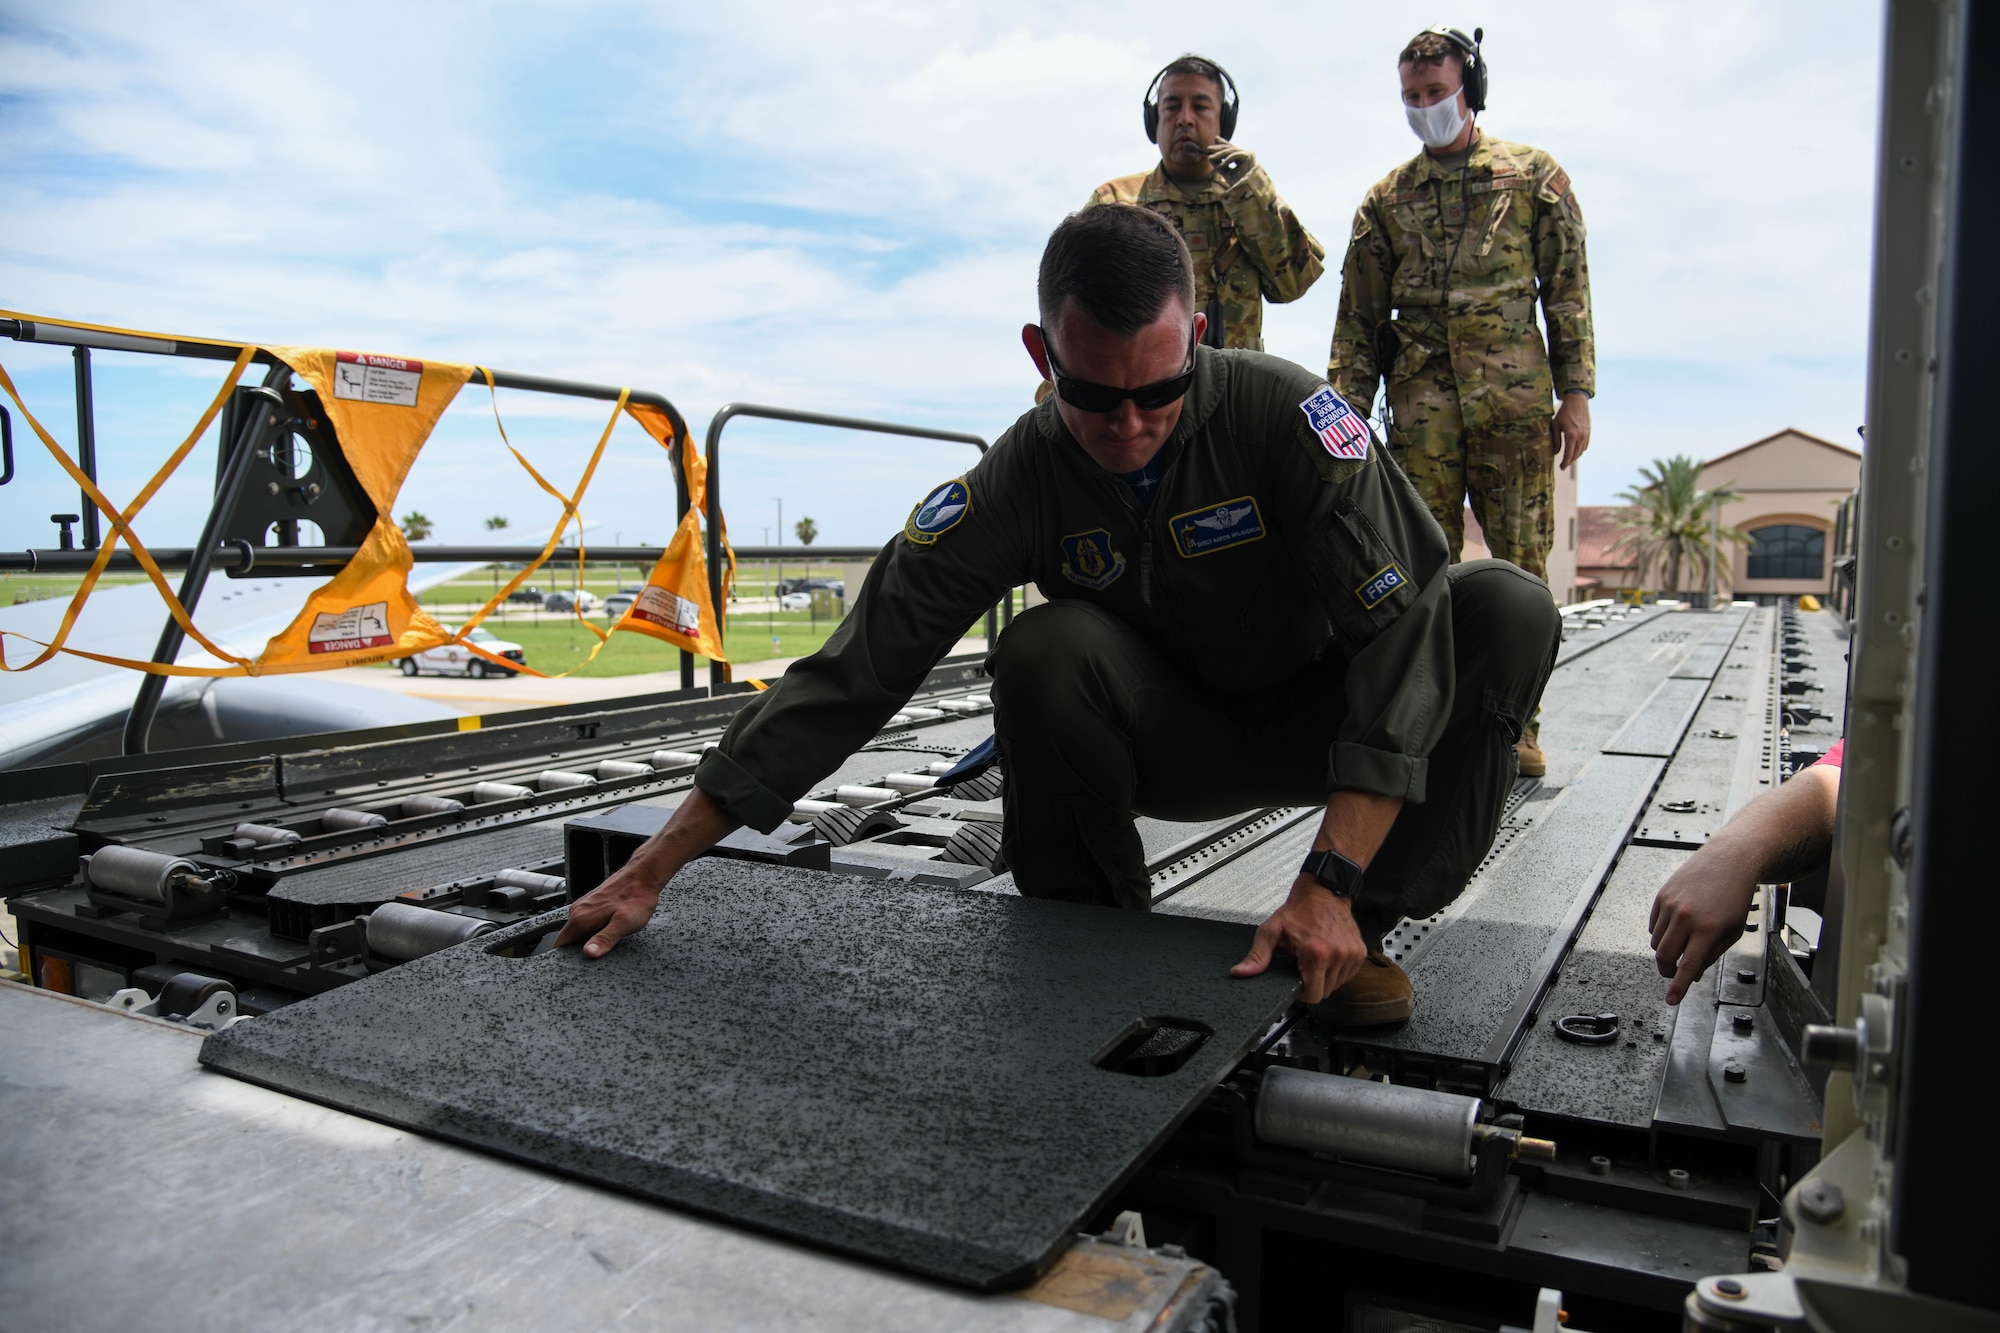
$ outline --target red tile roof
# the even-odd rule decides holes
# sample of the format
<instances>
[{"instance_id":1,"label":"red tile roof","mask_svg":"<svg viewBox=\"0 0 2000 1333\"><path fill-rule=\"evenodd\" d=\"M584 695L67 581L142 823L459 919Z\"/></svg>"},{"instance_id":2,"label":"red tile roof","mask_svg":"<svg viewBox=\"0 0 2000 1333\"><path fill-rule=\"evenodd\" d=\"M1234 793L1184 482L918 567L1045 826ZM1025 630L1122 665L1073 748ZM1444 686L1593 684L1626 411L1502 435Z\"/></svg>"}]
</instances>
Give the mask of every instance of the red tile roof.
<instances>
[{"instance_id":1,"label":"red tile roof","mask_svg":"<svg viewBox=\"0 0 2000 1333\"><path fill-rule=\"evenodd\" d=\"M1610 549L1626 531L1617 525L1618 516L1632 511L1630 506L1578 506L1576 514L1577 526L1576 563L1579 570L1594 568L1635 569L1637 559L1629 553L1612 554Z\"/></svg>"}]
</instances>

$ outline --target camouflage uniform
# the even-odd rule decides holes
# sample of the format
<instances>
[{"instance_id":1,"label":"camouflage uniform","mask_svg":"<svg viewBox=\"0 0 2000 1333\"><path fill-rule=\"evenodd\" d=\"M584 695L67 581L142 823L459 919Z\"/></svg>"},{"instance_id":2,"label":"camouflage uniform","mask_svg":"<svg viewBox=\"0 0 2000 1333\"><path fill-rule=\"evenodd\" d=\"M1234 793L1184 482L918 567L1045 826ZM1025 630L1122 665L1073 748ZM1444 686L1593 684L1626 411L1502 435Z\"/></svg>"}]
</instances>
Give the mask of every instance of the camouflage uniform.
<instances>
[{"instance_id":1,"label":"camouflage uniform","mask_svg":"<svg viewBox=\"0 0 2000 1333\"><path fill-rule=\"evenodd\" d=\"M1223 347L1262 350L1262 300L1284 304L1301 298L1323 272L1324 247L1308 233L1291 208L1280 198L1270 177L1260 165L1252 167L1234 187L1226 187L1219 171L1185 190L1160 168L1105 182L1093 194L1085 207L1113 203L1139 204L1169 219L1181 233L1193 258L1197 308L1207 312L1212 326L1220 324Z\"/></svg>"},{"instance_id":2,"label":"camouflage uniform","mask_svg":"<svg viewBox=\"0 0 2000 1333\"><path fill-rule=\"evenodd\" d=\"M1462 508L1468 499L1492 553L1545 579L1554 535L1552 397L1573 390L1594 392L1594 351L1583 220L1566 172L1544 151L1481 136L1460 168L1448 170L1424 151L1372 187L1355 217L1329 363L1329 380L1342 397L1364 411L1373 402L1377 380L1386 376L1392 418L1391 449L1446 532L1454 562L1463 554ZM1550 337L1546 349L1533 312L1539 298Z\"/></svg>"}]
</instances>

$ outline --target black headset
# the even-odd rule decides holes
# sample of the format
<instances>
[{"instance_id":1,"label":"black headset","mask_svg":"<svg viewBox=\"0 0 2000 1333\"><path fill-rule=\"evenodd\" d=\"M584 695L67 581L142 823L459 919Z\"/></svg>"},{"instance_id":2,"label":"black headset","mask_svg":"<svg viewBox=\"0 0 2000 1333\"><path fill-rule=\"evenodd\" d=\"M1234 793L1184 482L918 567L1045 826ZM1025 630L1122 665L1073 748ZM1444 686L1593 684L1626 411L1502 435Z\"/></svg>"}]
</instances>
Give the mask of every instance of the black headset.
<instances>
[{"instance_id":1,"label":"black headset","mask_svg":"<svg viewBox=\"0 0 2000 1333\"><path fill-rule=\"evenodd\" d=\"M1147 88L1142 107L1143 121L1148 141L1157 143L1159 112L1157 91L1166 73L1183 60L1198 59L1211 66L1219 76L1225 92L1220 115L1220 133L1223 140L1232 140L1240 106L1240 95L1229 73L1217 62L1190 53L1166 65L1154 76Z\"/></svg>"},{"instance_id":2,"label":"black headset","mask_svg":"<svg viewBox=\"0 0 2000 1333\"><path fill-rule=\"evenodd\" d=\"M1426 33L1444 38L1457 50L1461 57L1463 70L1462 88L1466 95L1469 112L1477 113L1485 110L1488 85L1488 69L1482 55L1483 28L1476 28L1470 39L1460 30L1441 25L1426 29Z\"/></svg>"}]
</instances>

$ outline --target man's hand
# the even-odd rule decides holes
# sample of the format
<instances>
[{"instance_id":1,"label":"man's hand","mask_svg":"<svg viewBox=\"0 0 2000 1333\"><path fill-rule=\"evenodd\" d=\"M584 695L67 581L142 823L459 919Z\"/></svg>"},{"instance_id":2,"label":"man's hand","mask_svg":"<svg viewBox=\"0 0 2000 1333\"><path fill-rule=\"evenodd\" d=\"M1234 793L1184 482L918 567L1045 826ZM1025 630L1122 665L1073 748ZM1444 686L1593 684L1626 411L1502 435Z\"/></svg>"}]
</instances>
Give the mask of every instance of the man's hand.
<instances>
[{"instance_id":1,"label":"man's hand","mask_svg":"<svg viewBox=\"0 0 2000 1333\"><path fill-rule=\"evenodd\" d=\"M1591 435L1590 398L1581 392L1569 392L1562 395L1552 423L1552 442L1558 454L1559 466L1565 469L1572 467L1588 448Z\"/></svg>"},{"instance_id":2,"label":"man's hand","mask_svg":"<svg viewBox=\"0 0 2000 1333\"><path fill-rule=\"evenodd\" d=\"M1707 857L1698 853L1678 868L1656 895L1648 921L1659 974L1671 978L1666 997L1669 1004L1677 1005L1700 976L1740 938L1757 888L1757 866L1726 853Z\"/></svg>"},{"instance_id":3,"label":"man's hand","mask_svg":"<svg viewBox=\"0 0 2000 1333\"><path fill-rule=\"evenodd\" d=\"M1257 167L1254 153L1223 140L1217 140L1207 150L1207 156L1217 175L1221 178L1225 189L1234 188Z\"/></svg>"},{"instance_id":4,"label":"man's hand","mask_svg":"<svg viewBox=\"0 0 2000 1333\"><path fill-rule=\"evenodd\" d=\"M560 949L583 941L586 958L602 958L622 939L649 923L662 889L686 862L698 857L740 825L699 787L692 790L663 828L638 849L620 869L570 906L566 922L552 945Z\"/></svg>"},{"instance_id":5,"label":"man's hand","mask_svg":"<svg viewBox=\"0 0 2000 1333\"><path fill-rule=\"evenodd\" d=\"M1365 962L1369 951L1353 918L1349 903L1305 875L1296 878L1286 902L1259 927L1249 953L1230 972L1240 978L1263 974L1278 951L1296 958L1303 983L1303 998L1307 1004L1317 1004L1345 984Z\"/></svg>"}]
</instances>

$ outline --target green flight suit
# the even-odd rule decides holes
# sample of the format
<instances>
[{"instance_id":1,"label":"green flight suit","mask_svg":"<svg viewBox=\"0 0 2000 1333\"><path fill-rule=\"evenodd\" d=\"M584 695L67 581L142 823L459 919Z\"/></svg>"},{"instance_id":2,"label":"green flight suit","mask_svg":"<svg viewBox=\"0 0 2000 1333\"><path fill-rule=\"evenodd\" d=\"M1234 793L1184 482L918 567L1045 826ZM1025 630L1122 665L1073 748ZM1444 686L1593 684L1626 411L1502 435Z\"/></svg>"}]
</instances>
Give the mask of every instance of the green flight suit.
<instances>
[{"instance_id":1,"label":"green flight suit","mask_svg":"<svg viewBox=\"0 0 2000 1333\"><path fill-rule=\"evenodd\" d=\"M694 778L732 816L765 831L884 724L977 618L1009 589L1033 580L1052 601L1015 619L989 658L1006 783L1004 848L1021 893L1146 907L1148 877L1132 814L1228 814L1277 797L1314 804L1340 788L1390 795L1410 803L1370 872L1365 927L1379 933L1401 915L1454 897L1489 846L1514 775L1514 740L1540 697L1559 636L1554 608L1540 583L1496 561L1450 569L1443 534L1401 471L1371 446L1322 428L1347 410L1320 379L1276 357L1203 348L1150 505L1094 463L1070 435L1052 401L1021 417L968 474L932 489L874 563L851 613L819 653L801 661L742 710Z\"/></svg>"}]
</instances>

